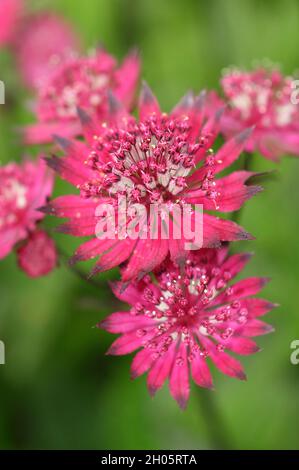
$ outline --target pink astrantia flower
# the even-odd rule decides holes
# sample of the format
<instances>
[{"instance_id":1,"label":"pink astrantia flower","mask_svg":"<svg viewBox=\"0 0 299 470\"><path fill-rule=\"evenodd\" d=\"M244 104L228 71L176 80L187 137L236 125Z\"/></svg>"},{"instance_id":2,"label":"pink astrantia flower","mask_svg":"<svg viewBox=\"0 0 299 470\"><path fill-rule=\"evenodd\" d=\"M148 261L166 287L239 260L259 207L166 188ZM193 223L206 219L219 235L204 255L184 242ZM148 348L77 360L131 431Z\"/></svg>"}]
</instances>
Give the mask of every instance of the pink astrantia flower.
<instances>
[{"instance_id":1,"label":"pink astrantia flower","mask_svg":"<svg viewBox=\"0 0 299 470\"><path fill-rule=\"evenodd\" d=\"M183 409L186 405L190 393L189 374L195 383L201 387L214 388L208 364L210 360L223 374L243 380L247 378L239 361L225 351L247 356L260 350L251 337L266 334L273 330L271 326L258 319L276 305L255 296L265 284L266 278L248 278L229 285L230 281L241 271L250 257L247 253L227 256L227 248L219 249L203 249L189 255L184 272L171 263L166 263L155 275L155 281L148 275L143 280L125 287L119 282L112 287L115 294L120 300L131 304L131 310L113 313L98 325L109 332L122 335L110 346L108 354L123 355L139 350L134 358L131 369L131 377L135 378L148 371L147 384L150 394L154 395L168 378L171 395Z\"/></svg>"},{"instance_id":2,"label":"pink astrantia flower","mask_svg":"<svg viewBox=\"0 0 299 470\"><path fill-rule=\"evenodd\" d=\"M8 255L19 241L26 239L30 233L35 231L37 222L41 220L44 215L36 209L46 203L47 199L52 194L53 180L53 176L41 158L36 162L26 160L22 164L10 163L6 166L0 167L0 260Z\"/></svg>"},{"instance_id":3,"label":"pink astrantia flower","mask_svg":"<svg viewBox=\"0 0 299 470\"><path fill-rule=\"evenodd\" d=\"M0 46L10 44L14 41L22 11L23 7L23 0L1 0L0 3Z\"/></svg>"},{"instance_id":4,"label":"pink astrantia flower","mask_svg":"<svg viewBox=\"0 0 299 470\"><path fill-rule=\"evenodd\" d=\"M25 18L16 38L15 45L15 53L20 72L26 84L31 87L36 88L43 86L49 79L59 65L75 51L77 51L79 46L79 41L71 27L65 20L55 14L42 12L34 15L29 15Z\"/></svg>"},{"instance_id":5,"label":"pink astrantia flower","mask_svg":"<svg viewBox=\"0 0 299 470\"><path fill-rule=\"evenodd\" d=\"M246 200L259 191L260 187L247 185L255 174L251 172L238 171L216 179L218 174L236 160L246 143L249 133L245 131L225 144L214 154L210 148L216 136L218 115L205 122L205 99L203 94L198 99L188 94L169 115L160 112L159 105L146 85L140 99L140 119L136 120L128 115L123 107L112 98L110 119L101 126L89 119L86 115L81 113L86 142L57 139L67 153L66 157L49 159L49 165L80 190L80 194L64 196L55 199L43 211L57 216L69 218L69 222L60 227L59 231L77 236L94 236L76 251L73 262L99 257L93 272L107 270L126 262L122 272L123 280L129 280L150 271L160 264L170 251L172 260L183 262L186 253L186 239L182 236L177 240L173 234L175 226L181 225L181 215L174 212L169 220L169 235L152 237L150 233L144 238L125 237L116 230L115 238L101 239L95 236L99 219L96 214L97 208L104 204L117 205L119 195L125 198L128 208L139 202L149 213L143 228L147 229L150 224L163 229L163 214L159 212L155 224L151 224L150 206L153 202L158 209L165 206L171 210L173 206L184 209L187 205L192 208L194 204L202 204L205 210L228 212L238 210ZM217 247L221 241L245 240L251 237L245 230L234 222L203 213L203 242L202 247ZM191 209L190 218L195 219L195 211Z\"/></svg>"},{"instance_id":6,"label":"pink astrantia flower","mask_svg":"<svg viewBox=\"0 0 299 470\"><path fill-rule=\"evenodd\" d=\"M119 68L117 67L116 60L102 49L89 56L70 58L57 67L55 73L51 74L49 79L39 90L36 106L36 112L38 123L25 128L25 140L30 144L51 142L55 133L67 137L74 136L80 134L81 130L77 112L78 107L89 111L94 117L100 121L104 120L107 110L107 89L111 89L121 102L129 109L132 105L140 70L139 58L135 52L127 56Z\"/></svg>"},{"instance_id":7,"label":"pink astrantia flower","mask_svg":"<svg viewBox=\"0 0 299 470\"><path fill-rule=\"evenodd\" d=\"M21 269L30 277L34 278L46 275L56 267L57 263L57 253L55 243L44 230L35 230L34 232L30 233L28 237L17 250L18 263Z\"/></svg>"},{"instance_id":8,"label":"pink astrantia flower","mask_svg":"<svg viewBox=\"0 0 299 470\"><path fill-rule=\"evenodd\" d=\"M248 152L258 151L268 159L277 160L285 154L299 155L299 106L292 103L291 97L294 91L292 77L284 77L278 69L258 68L249 72L234 69L225 74L221 82L222 88L229 105L221 121L222 130L226 137L230 137L251 126L256 126L250 138L245 145ZM212 94L212 100L215 107L220 106L216 96Z\"/></svg>"}]
</instances>

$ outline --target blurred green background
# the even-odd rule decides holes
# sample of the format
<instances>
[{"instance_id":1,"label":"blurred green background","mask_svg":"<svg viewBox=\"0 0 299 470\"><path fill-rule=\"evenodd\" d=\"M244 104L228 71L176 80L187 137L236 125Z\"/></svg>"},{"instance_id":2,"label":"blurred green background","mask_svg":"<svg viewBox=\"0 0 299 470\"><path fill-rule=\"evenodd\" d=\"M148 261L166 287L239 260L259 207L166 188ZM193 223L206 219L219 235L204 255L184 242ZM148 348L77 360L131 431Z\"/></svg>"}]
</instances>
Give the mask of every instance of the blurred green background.
<instances>
[{"instance_id":1,"label":"blurred green background","mask_svg":"<svg viewBox=\"0 0 299 470\"><path fill-rule=\"evenodd\" d=\"M241 223L258 238L254 241L235 244L234 249L254 251L256 255L246 270L246 274L271 276L273 280L265 290L262 296L282 305L266 318L276 329L276 333L257 339L263 351L243 360L249 379L245 384L215 373L216 391L207 394L193 386L188 409L183 413L170 397L166 386L153 400L148 395L143 377L132 383L129 378L130 357L111 358L103 354L114 337L94 328L97 322L115 309L115 302L108 291L86 283L63 265L48 277L32 281L16 268L14 254L0 263L0 338L6 344L6 364L0 367L0 448L5 449L35 449L39 448L74 449L203 449L221 446L232 449L282 449L299 448L298 422L299 414L299 367L290 363L290 343L299 337L299 257L298 240L299 160L286 157L277 168L276 181L267 184L264 192L246 205ZM187 0L47 0L31 2L38 8L55 9L73 23L87 48L102 43L120 59L134 44L139 48L143 61L143 76L153 88L164 108L168 111L187 89L217 88L221 70L231 64L249 67L255 59L267 58L280 64L285 73L291 73L299 65L299 1L211 0L207 1ZM0 78L6 83L9 102L0 108L0 158L2 163L13 159L18 160L24 151L20 146L14 130L21 123L31 119L24 103L28 96L20 85L8 53L1 51ZM60 234L56 241L70 253L79 241ZM255 155L253 165L255 170L272 169L274 165ZM56 191L61 193L63 186L59 182Z\"/></svg>"}]
</instances>

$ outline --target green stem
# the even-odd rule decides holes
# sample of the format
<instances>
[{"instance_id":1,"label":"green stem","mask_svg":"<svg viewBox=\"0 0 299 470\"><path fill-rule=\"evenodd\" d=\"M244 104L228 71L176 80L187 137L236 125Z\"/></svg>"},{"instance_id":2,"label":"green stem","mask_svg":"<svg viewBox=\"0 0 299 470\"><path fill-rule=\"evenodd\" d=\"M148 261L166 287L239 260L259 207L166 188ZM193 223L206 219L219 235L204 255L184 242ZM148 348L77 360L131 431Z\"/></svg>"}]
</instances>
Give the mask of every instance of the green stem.
<instances>
[{"instance_id":1,"label":"green stem","mask_svg":"<svg viewBox=\"0 0 299 470\"><path fill-rule=\"evenodd\" d=\"M214 449L226 450L227 449L232 449L232 445L228 438L229 434L226 428L224 423L220 412L215 401L215 396L213 391L204 389L198 387L198 395L201 411L209 438L211 444Z\"/></svg>"},{"instance_id":2,"label":"green stem","mask_svg":"<svg viewBox=\"0 0 299 470\"><path fill-rule=\"evenodd\" d=\"M246 152L244 152L243 162L241 170L242 169L249 172L252 166L252 161L253 157L252 153ZM232 217L232 221L236 222L236 223L240 222L240 221L242 214L244 205L239 210L233 213Z\"/></svg>"},{"instance_id":3,"label":"green stem","mask_svg":"<svg viewBox=\"0 0 299 470\"><path fill-rule=\"evenodd\" d=\"M140 7L139 7L138 3L133 0L122 0L118 6L118 14L116 20L118 24L118 29L120 36L120 43L124 46L126 54L128 48L136 47L136 42L141 35L142 31L140 24L141 15L139 11Z\"/></svg>"},{"instance_id":4,"label":"green stem","mask_svg":"<svg viewBox=\"0 0 299 470\"><path fill-rule=\"evenodd\" d=\"M216 449L231 449L232 445L228 438L229 434L226 428L221 415L215 402L215 395L209 390L198 388L198 394L201 411L209 437L213 447ZM244 155L240 170L250 171L252 164L252 154L248 152L244 152ZM241 209L233 213L232 220L235 222L239 222L242 214L243 206Z\"/></svg>"}]
</instances>

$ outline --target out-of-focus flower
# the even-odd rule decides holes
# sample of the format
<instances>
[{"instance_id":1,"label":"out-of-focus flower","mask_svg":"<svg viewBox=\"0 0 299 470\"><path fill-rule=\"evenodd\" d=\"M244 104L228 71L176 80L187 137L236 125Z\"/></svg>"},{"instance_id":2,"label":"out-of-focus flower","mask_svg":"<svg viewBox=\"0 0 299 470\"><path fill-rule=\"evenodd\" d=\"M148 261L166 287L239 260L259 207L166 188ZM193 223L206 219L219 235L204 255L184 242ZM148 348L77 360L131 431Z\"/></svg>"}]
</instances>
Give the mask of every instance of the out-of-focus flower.
<instances>
[{"instance_id":1,"label":"out-of-focus flower","mask_svg":"<svg viewBox=\"0 0 299 470\"><path fill-rule=\"evenodd\" d=\"M60 64L77 51L79 46L79 41L71 27L64 19L57 15L52 13L43 12L33 15L28 15L24 20L18 32L15 42L15 53L20 72L26 84L31 87L36 88L44 86Z\"/></svg>"},{"instance_id":2,"label":"out-of-focus flower","mask_svg":"<svg viewBox=\"0 0 299 470\"><path fill-rule=\"evenodd\" d=\"M81 129L77 113L78 108L88 110L98 121L104 121L107 111L107 90L112 89L115 95L124 105L128 110L132 105L140 70L140 61L135 51L127 56L121 66L117 67L116 60L102 49L86 57L72 57L57 66L55 72L50 75L50 79L39 88L35 111L38 119L38 123L25 128L25 139L27 143L44 143L51 142L55 133L67 137L74 136L80 134Z\"/></svg>"},{"instance_id":3,"label":"out-of-focus flower","mask_svg":"<svg viewBox=\"0 0 299 470\"><path fill-rule=\"evenodd\" d=\"M253 133L245 145L248 152L258 151L268 159L277 160L285 154L299 155L299 106L292 103L291 97L294 90L292 85L294 78L283 76L278 69L267 69L261 67L249 72L236 69L227 72L222 79L221 84L226 99L229 105L221 120L221 128L226 137L231 137L249 126L255 126ZM211 99L212 107L216 108L224 104L212 92Z\"/></svg>"},{"instance_id":4,"label":"out-of-focus flower","mask_svg":"<svg viewBox=\"0 0 299 470\"><path fill-rule=\"evenodd\" d=\"M18 263L20 267L29 277L36 278L47 274L55 268L57 264L57 253L54 241L50 238L46 232L42 230L36 230L30 234L23 244L17 249L17 253Z\"/></svg>"},{"instance_id":5,"label":"out-of-focus flower","mask_svg":"<svg viewBox=\"0 0 299 470\"><path fill-rule=\"evenodd\" d=\"M117 282L113 287L114 294L121 300L131 305L131 310L114 313L101 322L98 326L112 333L122 334L111 346L108 353L114 355L123 355L139 350L134 358L131 369L131 377L135 378L148 371L147 383L150 394L154 395L169 378L170 393L183 409L186 405L190 393L189 374L198 386L209 388L214 388L207 360L211 361L222 373L242 380L246 379L241 363L225 351L247 356L260 350L251 337L266 334L273 330L271 326L263 322L258 318L276 306L265 300L254 297L266 283L266 278L248 278L229 285L230 281L242 270L251 255L243 254L227 256L227 248L201 250L191 253L183 270L171 263L165 263L156 274L153 281L148 274L142 281L125 286Z\"/></svg>"},{"instance_id":6,"label":"out-of-focus flower","mask_svg":"<svg viewBox=\"0 0 299 470\"><path fill-rule=\"evenodd\" d=\"M6 166L0 167L0 260L8 255L19 241L24 240L36 229L36 224L43 218L43 214L37 209L46 203L47 199L52 194L53 180L53 176L42 159L40 159L36 162L26 160L22 164L10 163Z\"/></svg>"},{"instance_id":7,"label":"out-of-focus flower","mask_svg":"<svg viewBox=\"0 0 299 470\"><path fill-rule=\"evenodd\" d=\"M0 46L5 45L11 45L15 39L15 36L19 25L19 21L21 17L23 8L23 0L1 0L0 3Z\"/></svg>"},{"instance_id":8,"label":"out-of-focus flower","mask_svg":"<svg viewBox=\"0 0 299 470\"><path fill-rule=\"evenodd\" d=\"M49 165L80 190L80 195L62 196L51 202L43 211L57 216L69 218L69 222L58 228L62 232L77 236L94 236L78 248L73 258L73 262L99 257L93 272L97 273L127 262L122 271L123 280L128 280L152 270L164 260L169 252L173 261L183 261L187 254L186 241L198 245L194 237L185 237L183 233L176 234L176 227L181 227L185 209L189 211L190 223L194 223L196 216L194 205L201 205L205 211L228 212L238 210L246 200L259 191L260 187L250 185L254 172L238 171L217 179L217 174L228 167L237 159L248 139L249 132L245 131L226 143L214 154L210 148L216 136L219 113L205 121L205 93L196 98L188 94L169 115L160 112L159 105L146 85L140 98L140 120L134 120L116 100L110 97L110 116L106 123L100 125L81 113L86 142L57 139L67 153L66 157L49 159ZM118 196L125 198L128 211L137 203L145 207L147 218L139 222L140 234L147 232L146 237L123 236L123 227L128 235L128 226L122 227L116 219L116 236L103 239L97 236L97 223L103 218L95 213L102 204L109 204L116 208L118 204ZM224 220L204 212L202 221L203 231L202 245L191 248L219 246L221 241L245 240L252 237L241 227L230 220ZM164 212L170 210L168 229L164 230ZM153 225L165 233L152 236L151 229ZM152 204L157 209L157 213L151 214ZM110 215L105 218L108 224Z\"/></svg>"}]
</instances>

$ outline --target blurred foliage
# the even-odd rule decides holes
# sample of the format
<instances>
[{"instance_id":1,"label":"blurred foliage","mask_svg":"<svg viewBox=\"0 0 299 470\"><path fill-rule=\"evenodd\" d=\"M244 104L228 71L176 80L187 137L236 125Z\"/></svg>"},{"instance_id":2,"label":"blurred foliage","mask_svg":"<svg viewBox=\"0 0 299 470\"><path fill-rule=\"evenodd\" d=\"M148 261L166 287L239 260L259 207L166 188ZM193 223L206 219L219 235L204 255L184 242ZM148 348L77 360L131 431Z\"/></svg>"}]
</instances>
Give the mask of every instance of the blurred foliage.
<instances>
[{"instance_id":1,"label":"blurred foliage","mask_svg":"<svg viewBox=\"0 0 299 470\"><path fill-rule=\"evenodd\" d=\"M240 383L215 372L216 391L211 393L218 416L212 426L200 393L193 387L188 410L181 413L165 387L153 400L148 396L144 377L133 383L129 380L130 357L114 358L103 355L113 337L92 327L104 316L115 309L115 301L107 288L97 288L84 282L64 266L46 278L32 281L17 269L13 254L0 263L0 338L6 344L6 366L0 366L0 447L30 449L42 448L73 449L157 449L212 448L217 446L213 425L221 428L228 448L255 449L299 448L298 426L299 410L299 367L290 364L290 342L299 337L298 287L299 269L298 233L299 159L285 158L279 166L277 181L266 184L266 191L247 204L242 214L242 224L258 238L254 241L235 244L233 249L255 251L256 255L245 273L251 275L269 275L273 278L263 296L282 305L267 317L276 328L276 333L257 340L264 351L243 360L248 374L248 383ZM143 75L157 95L164 108L168 111L186 90L218 87L221 70L231 64L248 67L257 59L267 58L280 64L285 73L290 73L298 67L299 22L299 2L295 0L208 0L87 0L32 0L35 9L55 9L74 24L87 49L101 43L120 59L131 46L138 46L143 60ZM12 59L7 52L1 52L1 78L7 85L8 103L0 108L0 158L2 163L18 158L26 151L21 147L16 130L20 123L31 120L27 108L28 95L16 75ZM78 241L60 234L56 240L70 253ZM255 154L253 166L256 170L273 169L272 164ZM56 192L62 193L65 183L58 182ZM99 278L104 280L116 275L112 273Z\"/></svg>"}]
</instances>

